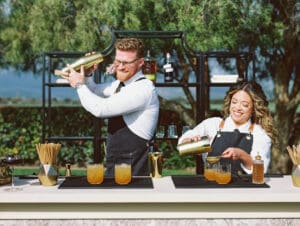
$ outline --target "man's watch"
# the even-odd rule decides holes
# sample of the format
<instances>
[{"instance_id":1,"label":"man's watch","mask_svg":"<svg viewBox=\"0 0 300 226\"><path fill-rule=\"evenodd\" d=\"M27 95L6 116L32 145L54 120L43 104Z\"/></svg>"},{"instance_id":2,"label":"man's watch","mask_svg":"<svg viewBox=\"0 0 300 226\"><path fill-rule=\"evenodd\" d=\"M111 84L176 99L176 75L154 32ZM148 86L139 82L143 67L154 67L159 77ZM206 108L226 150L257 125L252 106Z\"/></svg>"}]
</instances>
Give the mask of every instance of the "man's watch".
<instances>
[{"instance_id":1,"label":"man's watch","mask_svg":"<svg viewBox=\"0 0 300 226\"><path fill-rule=\"evenodd\" d=\"M77 84L76 82L75 89L77 89L83 86L85 84L83 83L78 82Z\"/></svg>"}]
</instances>

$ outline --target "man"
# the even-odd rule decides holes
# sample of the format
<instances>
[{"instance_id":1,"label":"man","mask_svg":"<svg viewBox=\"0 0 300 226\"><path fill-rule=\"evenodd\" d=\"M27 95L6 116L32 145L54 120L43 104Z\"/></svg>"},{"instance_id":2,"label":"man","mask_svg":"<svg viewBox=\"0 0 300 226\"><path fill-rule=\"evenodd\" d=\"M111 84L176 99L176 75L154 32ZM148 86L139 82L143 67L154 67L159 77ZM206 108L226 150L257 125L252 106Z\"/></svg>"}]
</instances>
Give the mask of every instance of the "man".
<instances>
[{"instance_id":1,"label":"man","mask_svg":"<svg viewBox=\"0 0 300 226\"><path fill-rule=\"evenodd\" d=\"M82 105L85 109L97 117L109 118L107 144L106 167L106 176L114 176L114 163L117 158L121 156L130 156L132 159L132 175L149 175L148 168L148 162L147 142L152 139L157 125L159 110L159 102L156 90L152 82L144 77L141 69L144 63L144 46L141 40L134 38L125 38L116 41L115 46L116 50L114 64L116 76L117 80L111 83L99 84L94 83L93 79L85 77L84 69L82 66L80 74L68 65L70 70L69 79L70 85L76 89Z\"/></svg>"}]
</instances>

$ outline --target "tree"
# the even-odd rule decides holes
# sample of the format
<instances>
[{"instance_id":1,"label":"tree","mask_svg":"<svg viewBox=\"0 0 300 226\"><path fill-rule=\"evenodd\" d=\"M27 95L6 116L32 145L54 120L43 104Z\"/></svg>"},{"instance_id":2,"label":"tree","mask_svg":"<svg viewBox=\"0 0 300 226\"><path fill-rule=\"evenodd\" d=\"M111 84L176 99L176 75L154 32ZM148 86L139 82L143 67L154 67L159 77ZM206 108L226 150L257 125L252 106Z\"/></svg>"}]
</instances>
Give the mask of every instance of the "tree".
<instances>
[{"instance_id":1,"label":"tree","mask_svg":"<svg viewBox=\"0 0 300 226\"><path fill-rule=\"evenodd\" d=\"M300 75L299 64L300 60L299 33L299 1L293 0L271 0L267 1L259 0L171 0L160 1L150 0L145 1L133 0L109 0L105 1L91 0L82 1L78 0L32 0L28 1L10 0L10 13L5 17L0 18L4 22L0 31L0 43L5 51L0 52L1 61L26 69L34 69L37 58L45 51L79 51L102 50L108 46L111 40L110 29L127 30L181 30L186 32L188 44L193 48L200 51L223 50L249 51L255 53L257 65L257 75L260 79L269 78L273 81L275 89L273 94L275 105L274 115L276 127L278 131L278 145L273 150L272 171L286 173L289 159L284 148L289 144L299 142L299 135L296 137L296 128L299 123L297 112L300 100ZM194 111L186 110L186 120L195 119ZM184 90L193 108L193 98L189 91ZM181 105L172 103L173 109L182 109ZM178 51L179 59L183 58ZM0 2L3 6L4 1ZM194 120L193 124L198 123Z\"/></svg>"}]
</instances>

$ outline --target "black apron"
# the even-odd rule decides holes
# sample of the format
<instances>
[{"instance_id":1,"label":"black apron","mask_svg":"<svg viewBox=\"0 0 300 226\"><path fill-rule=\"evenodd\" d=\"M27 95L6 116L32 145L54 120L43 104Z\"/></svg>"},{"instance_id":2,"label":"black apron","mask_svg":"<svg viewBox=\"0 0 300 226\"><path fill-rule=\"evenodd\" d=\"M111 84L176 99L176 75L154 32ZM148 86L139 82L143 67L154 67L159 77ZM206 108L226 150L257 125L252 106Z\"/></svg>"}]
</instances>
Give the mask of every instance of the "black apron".
<instances>
[{"instance_id":1,"label":"black apron","mask_svg":"<svg viewBox=\"0 0 300 226\"><path fill-rule=\"evenodd\" d=\"M253 142L253 134L252 136L253 128L253 124L250 125L249 129L249 133L242 133L237 129L231 132L221 131L224 125L224 121L223 119L220 123L219 130L212 143L211 148L212 146L212 151L207 155L210 156L220 156L227 148L231 147L240 148L247 152L249 155L250 153L252 148ZM243 169L241 167L241 160L237 160L225 159L221 158L220 162L230 162L231 164L231 168L232 172L236 174L239 173L244 173Z\"/></svg>"},{"instance_id":2,"label":"black apron","mask_svg":"<svg viewBox=\"0 0 300 226\"><path fill-rule=\"evenodd\" d=\"M135 176L137 175L142 176L149 176L148 163L148 150L147 145L148 141L138 136L131 131L127 126L122 116L123 115L110 118L108 122L107 152L106 157L106 176L110 177L114 177L114 165L117 157L130 157L132 161L132 175ZM119 87L118 87L116 91L117 93L124 84L120 83ZM146 78L143 77L136 80L135 82Z\"/></svg>"}]
</instances>

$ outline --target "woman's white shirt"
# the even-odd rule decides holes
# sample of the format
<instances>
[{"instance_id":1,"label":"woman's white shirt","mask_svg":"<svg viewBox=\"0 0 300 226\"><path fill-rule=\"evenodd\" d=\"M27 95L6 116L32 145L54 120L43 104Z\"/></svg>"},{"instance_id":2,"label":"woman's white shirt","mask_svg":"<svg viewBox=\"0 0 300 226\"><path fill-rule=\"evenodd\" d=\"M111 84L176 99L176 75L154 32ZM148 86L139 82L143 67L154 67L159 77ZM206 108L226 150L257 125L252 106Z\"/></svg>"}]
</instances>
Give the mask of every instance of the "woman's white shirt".
<instances>
[{"instance_id":1,"label":"woman's white shirt","mask_svg":"<svg viewBox=\"0 0 300 226\"><path fill-rule=\"evenodd\" d=\"M250 154L253 160L258 153L259 153L264 161L264 169L265 173L266 173L270 163L271 153L271 147L272 143L271 139L260 125L254 123L253 133L252 131L253 137L253 143L252 148ZM212 143L220 127L220 123L223 118L217 117L212 117L214 118L209 118L203 121L199 124L193 129L188 131L181 136L178 141L179 145L183 139L193 137L198 135L203 136L208 136L211 143ZM236 126L231 117L227 117L225 121L223 129L220 131L226 131L230 132L237 129L242 133L249 133L249 128L251 124L250 120L238 127ZM241 166L246 173L251 174L252 170L247 169L242 163ZM206 157L207 153L203 153L203 159L207 158Z\"/></svg>"}]
</instances>

